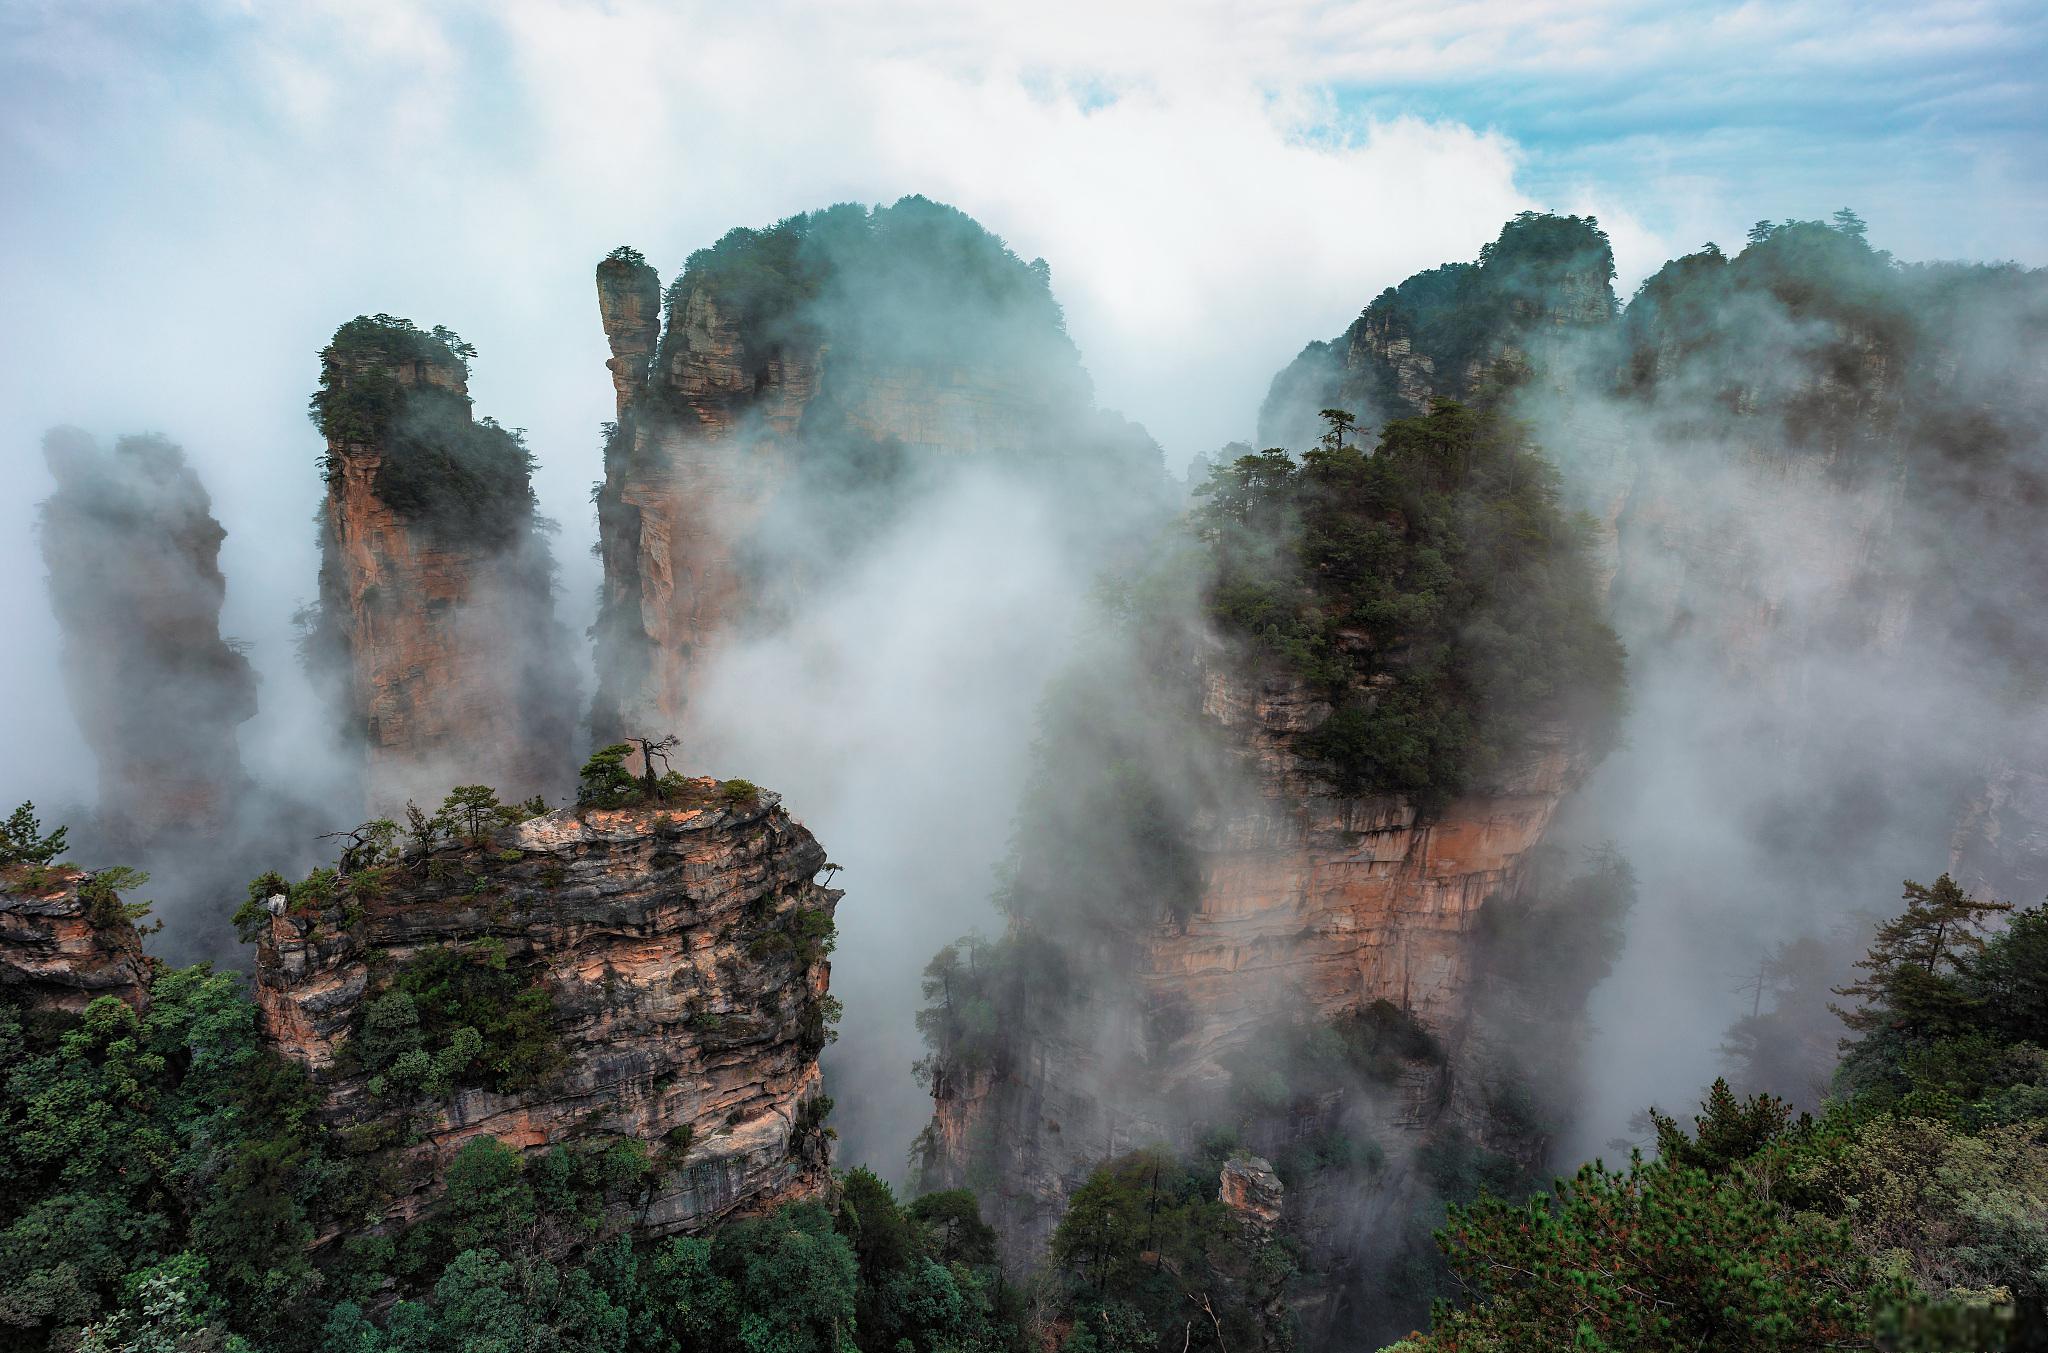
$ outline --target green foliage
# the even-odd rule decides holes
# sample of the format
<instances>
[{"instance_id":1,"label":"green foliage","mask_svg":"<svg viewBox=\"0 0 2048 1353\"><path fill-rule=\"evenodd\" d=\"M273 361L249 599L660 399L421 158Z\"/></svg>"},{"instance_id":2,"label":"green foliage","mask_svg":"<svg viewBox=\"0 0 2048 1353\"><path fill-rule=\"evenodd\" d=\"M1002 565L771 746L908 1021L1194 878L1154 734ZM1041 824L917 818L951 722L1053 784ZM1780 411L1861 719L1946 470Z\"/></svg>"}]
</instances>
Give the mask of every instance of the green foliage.
<instances>
[{"instance_id":1,"label":"green foliage","mask_svg":"<svg viewBox=\"0 0 2048 1353\"><path fill-rule=\"evenodd\" d=\"M1251 1241L1219 1199L1216 1175L1189 1167L1161 1149L1132 1152L1098 1168L1072 1196L1051 1241L1050 1256L1080 1325L1091 1326L1090 1340L1142 1350L1188 1347L1216 1350L1262 1346L1282 1336L1264 1312L1268 1299L1278 1296L1292 1269L1278 1248Z\"/></svg>"},{"instance_id":2,"label":"green foliage","mask_svg":"<svg viewBox=\"0 0 2048 1353\"><path fill-rule=\"evenodd\" d=\"M90 873L79 885L78 896L86 906L88 917L96 927L110 928L137 920L149 913L151 903L125 903L119 894L147 884L149 876L146 872L123 866L113 866Z\"/></svg>"},{"instance_id":3,"label":"green foliage","mask_svg":"<svg viewBox=\"0 0 2048 1353\"><path fill-rule=\"evenodd\" d=\"M594 751L579 772L578 807L608 809L624 807L636 802L641 792L640 781L626 768L625 761L634 751L629 743L614 743Z\"/></svg>"},{"instance_id":4,"label":"green foliage","mask_svg":"<svg viewBox=\"0 0 2048 1353\"><path fill-rule=\"evenodd\" d=\"M1909 880L1904 883L1905 911L1882 925L1868 954L1854 965L1866 975L1836 993L1859 999L1864 1004L1840 1013L1851 1029L1862 1033L1909 1028L1921 1039L1962 1032L1977 1021L1976 993L1967 979L1968 959L1986 947L1980 931L1988 919L2011 910L2010 904L1980 901L1969 896L1945 873L1930 887Z\"/></svg>"},{"instance_id":5,"label":"green foliage","mask_svg":"<svg viewBox=\"0 0 2048 1353\"><path fill-rule=\"evenodd\" d=\"M743 779L732 779L722 782L719 788L719 796L722 802L733 807L743 807L750 806L758 801L761 791L753 782Z\"/></svg>"},{"instance_id":6,"label":"green foliage","mask_svg":"<svg viewBox=\"0 0 2048 1353\"><path fill-rule=\"evenodd\" d=\"M1622 708L1623 652L1601 612L1588 560L1587 527L1560 509L1555 469L1527 446L1524 432L1495 414L1441 401L1425 417L1390 422L1371 454L1347 443L1349 422L1331 418L1329 434L1300 464L1275 448L1214 469L1195 521L1216 568L1208 608L1220 623L1319 688L1335 704L1332 714L1301 741L1342 794L1399 793L1437 807L1522 750L1534 729L1561 718L1589 729L1601 745L1611 738Z\"/></svg>"},{"instance_id":7,"label":"green foliage","mask_svg":"<svg viewBox=\"0 0 2048 1353\"><path fill-rule=\"evenodd\" d=\"M679 311L695 295L714 299L719 313L736 324L748 360L762 364L784 347L830 341L841 360L929 363L1053 361L1082 379L1043 262L1026 263L971 218L949 207L913 195L871 210L851 203L789 218L768 229L734 229L711 247L693 252L666 296L669 318L663 342L680 330Z\"/></svg>"},{"instance_id":8,"label":"green foliage","mask_svg":"<svg viewBox=\"0 0 2048 1353\"><path fill-rule=\"evenodd\" d=\"M372 1093L402 1102L420 1096L439 1097L455 1086L477 1085L503 1094L533 1087L560 1066L564 1055L553 1029L553 1002L534 965L511 961L501 941L482 941L471 945L438 947L422 951L400 966L380 992L366 1003L345 1055L369 1077Z\"/></svg>"},{"instance_id":9,"label":"green foliage","mask_svg":"<svg viewBox=\"0 0 2048 1353\"><path fill-rule=\"evenodd\" d=\"M493 789L484 785L456 786L445 798L427 824L438 835L462 840L471 845L479 845L495 832L523 821L530 815L530 803L503 804Z\"/></svg>"},{"instance_id":10,"label":"green foliage","mask_svg":"<svg viewBox=\"0 0 2048 1353\"><path fill-rule=\"evenodd\" d=\"M1622 1174L1593 1163L1556 1187L1553 1195L1520 1207L1489 1198L1453 1210L1441 1243L1473 1307L1438 1307L1430 1337L1402 1346L1420 1353L1572 1347L1609 1353L1673 1353L1700 1348L1797 1351L1853 1345L1868 1328L1865 1304L1857 1294L1868 1276L1839 1228L1821 1224L1789 1226L1770 1197L1744 1181L1715 1178L1700 1170L1637 1160Z\"/></svg>"},{"instance_id":11,"label":"green foliage","mask_svg":"<svg viewBox=\"0 0 2048 1353\"><path fill-rule=\"evenodd\" d=\"M1767 1092L1743 1098L1717 1080L1689 1130L1653 1110L1660 1160L1617 1174L1595 1165L1525 1210L1486 1198L1455 1214L1439 1241L1465 1288L1463 1307L1439 1307L1431 1336L1400 1346L1411 1352L1556 1346L1617 1349L1875 1347L1922 1350L2048 1348L2048 1036L2048 908L2016 912L2001 932L1982 931L2005 907L1972 899L1945 876L1932 885L1906 884L1904 911L1878 928L1858 981L1843 989L1861 1003L1842 1014L1852 1030L1834 1098L1819 1116L1799 1115Z\"/></svg>"},{"instance_id":12,"label":"green foliage","mask_svg":"<svg viewBox=\"0 0 2048 1353\"><path fill-rule=\"evenodd\" d=\"M32 1348L99 1321L96 1337L106 1346L148 1346L151 1338L201 1334L229 1310L239 1331L253 1338L285 1334L304 1311L317 1284L305 1253L315 1220L346 1191L318 1181L340 1178L339 1167L323 1150L310 1116L316 1097L302 1071L263 1049L256 1036L254 1010L232 977L202 967L157 972L147 1014L103 996L73 1022L33 1027L0 1003L0 1283L0 1324Z\"/></svg>"},{"instance_id":13,"label":"green foliage","mask_svg":"<svg viewBox=\"0 0 2048 1353\"><path fill-rule=\"evenodd\" d=\"M1495 373L1489 369L1502 347L1528 326L1544 322L1556 307L1572 307L1587 319L1611 314L1614 269L1610 245L1596 218L1522 212L1505 225L1496 240L1482 248L1477 263L1454 263L1421 272L1383 293L1369 305L1359 323L1408 340L1412 352L1428 358L1445 391L1470 399ZM1372 387L1359 392L1375 409L1400 410L1410 406L1389 369L1379 369Z\"/></svg>"},{"instance_id":14,"label":"green foliage","mask_svg":"<svg viewBox=\"0 0 2048 1353\"><path fill-rule=\"evenodd\" d=\"M993 942L974 935L942 949L926 967L920 986L925 1002L915 1021L931 1054L915 1068L920 1079L941 1099L951 1082L987 1069L1005 1067L1011 1048L1009 1037L1063 1006L1073 992L1073 978L1066 954L1050 940L1032 932L1017 932Z\"/></svg>"},{"instance_id":15,"label":"green foliage","mask_svg":"<svg viewBox=\"0 0 2048 1353\"><path fill-rule=\"evenodd\" d=\"M1722 1174L1755 1155L1786 1132L1791 1119L1791 1106L1769 1094L1758 1094L1739 1101L1725 1079L1716 1078L1690 1136L1671 1118L1652 1109L1649 1114L1656 1133L1659 1158L1667 1164L1697 1169L1710 1174Z\"/></svg>"},{"instance_id":16,"label":"green foliage","mask_svg":"<svg viewBox=\"0 0 2048 1353\"><path fill-rule=\"evenodd\" d=\"M68 829L61 826L44 835L32 802L25 801L12 811L0 827L0 869L18 865L41 866L54 863L67 847Z\"/></svg>"},{"instance_id":17,"label":"green foliage","mask_svg":"<svg viewBox=\"0 0 2048 1353\"><path fill-rule=\"evenodd\" d=\"M472 421L468 397L434 380L455 384L465 380L475 349L445 327L423 332L408 320L383 314L357 317L338 329L323 356L319 388L310 399L309 414L332 446L367 446L381 454L373 485L378 497L400 515L420 522L445 541L501 549L532 528L534 500L530 484L534 461L521 431L503 428L489 418ZM331 451L324 467L331 478L339 470Z\"/></svg>"}]
</instances>

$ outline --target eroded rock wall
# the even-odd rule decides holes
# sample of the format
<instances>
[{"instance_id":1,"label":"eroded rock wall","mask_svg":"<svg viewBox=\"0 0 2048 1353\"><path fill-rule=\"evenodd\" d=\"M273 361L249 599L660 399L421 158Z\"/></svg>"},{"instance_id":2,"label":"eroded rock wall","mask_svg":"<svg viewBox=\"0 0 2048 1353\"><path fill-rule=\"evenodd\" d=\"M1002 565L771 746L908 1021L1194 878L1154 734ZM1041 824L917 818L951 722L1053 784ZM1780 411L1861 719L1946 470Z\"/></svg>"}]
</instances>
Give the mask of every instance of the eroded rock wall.
<instances>
[{"instance_id":1,"label":"eroded rock wall","mask_svg":"<svg viewBox=\"0 0 2048 1353\"><path fill-rule=\"evenodd\" d=\"M813 882L826 860L815 839L769 795L733 803L698 781L685 803L657 809L552 813L499 833L484 846L449 846L401 868L380 898L294 908L278 897L258 945L256 988L264 1033L278 1048L311 1068L337 1127L375 1124L403 1111L423 1116L412 1142L385 1148L403 1183L388 1216L409 1219L430 1201L445 1165L464 1142L486 1134L525 1150L588 1136L633 1138L646 1144L659 1173L637 1206L636 1224L652 1234L698 1229L729 1213L814 1195L829 1181L826 1141L804 1107L819 1096L829 963L800 930L807 914L829 919L840 894ZM403 1104L379 1097L350 1049L365 1009L407 961L433 949L493 943L547 993L561 1062L533 1088L504 1094L469 1087L444 1100Z\"/></svg>"},{"instance_id":2,"label":"eroded rock wall","mask_svg":"<svg viewBox=\"0 0 2048 1353\"><path fill-rule=\"evenodd\" d=\"M835 207L760 230L738 230L692 258L664 296L655 270L631 250L618 250L598 267L597 292L618 412L605 446L606 476L597 497L604 582L596 634L600 686L592 717L598 737L689 729L691 699L701 672L737 634L779 622L888 529L896 512L970 461L1016 468L1042 463L1089 467L1067 477L1143 462L1157 478L1157 451L1140 429L1094 407L1091 386L1066 333L1043 262L1025 262L963 214L917 197L884 208Z\"/></svg>"},{"instance_id":3,"label":"eroded rock wall","mask_svg":"<svg viewBox=\"0 0 2048 1353\"><path fill-rule=\"evenodd\" d=\"M1189 915L1126 936L1116 964L1122 983L1109 993L1077 997L1069 1017L1035 1020L1011 1056L966 1074L934 1077L931 1182L981 1188L1012 1264L1035 1264L1071 1193L1098 1163L1160 1140L1185 1150L1231 1081L1227 1064L1281 1025L1319 1025L1384 1000L1436 1033L1448 1061L1413 1067L1367 1107L1329 1102L1295 1126L1304 1134L1356 1110L1386 1142L1412 1144L1441 1124L1480 1127L1474 1105L1460 1097L1453 1074L1472 1015L1479 911L1490 900L1514 901L1559 806L1584 777L1590 761L1583 739L1563 725L1538 732L1522 756L1485 785L1427 818L1401 797L1336 797L1294 743L1329 714L1328 705L1290 675L1216 666L1203 675L1203 712L1230 750L1242 789L1199 834L1200 897ZM1351 1210L1311 1191L1304 1198L1303 1226L1312 1226L1317 1210Z\"/></svg>"},{"instance_id":4,"label":"eroded rock wall","mask_svg":"<svg viewBox=\"0 0 2048 1353\"><path fill-rule=\"evenodd\" d=\"M114 995L139 1010L147 1008L150 964L144 956L140 935L110 893L96 907L91 890L93 874L65 865L40 868L11 867L0 875L0 988L28 1008L78 1013L99 996Z\"/></svg>"}]
</instances>

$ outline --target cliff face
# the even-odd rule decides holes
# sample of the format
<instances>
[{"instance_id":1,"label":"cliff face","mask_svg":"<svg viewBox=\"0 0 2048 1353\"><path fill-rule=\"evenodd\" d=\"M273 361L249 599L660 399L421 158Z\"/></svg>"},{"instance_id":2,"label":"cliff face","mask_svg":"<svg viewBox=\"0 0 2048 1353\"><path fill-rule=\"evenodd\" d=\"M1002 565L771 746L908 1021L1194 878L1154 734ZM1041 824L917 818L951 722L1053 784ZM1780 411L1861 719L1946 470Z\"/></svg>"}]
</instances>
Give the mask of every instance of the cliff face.
<instances>
[{"instance_id":1,"label":"cliff face","mask_svg":"<svg viewBox=\"0 0 2048 1353\"><path fill-rule=\"evenodd\" d=\"M665 298L665 327L658 326L659 277L635 252L620 249L598 266L597 289L618 408L598 502L604 583L596 641L600 688L593 718L600 738L645 729L685 728L695 677L723 644L750 625L769 624L826 571L839 569L915 495L941 480L960 456L1001 462L1157 456L1142 433L1094 410L1087 380L1065 331L1042 263L1025 263L964 215L918 197L884 208L835 207L762 230L738 230L692 258Z\"/></svg>"},{"instance_id":2,"label":"cliff face","mask_svg":"<svg viewBox=\"0 0 2048 1353\"><path fill-rule=\"evenodd\" d=\"M63 668L74 715L99 764L102 828L113 844L135 847L220 833L246 785L235 730L256 711L254 674L240 650L220 636L219 617L226 587L217 560L225 533L212 515L209 497L178 447L156 436L123 436L108 453L81 431L59 428L45 437L44 454L59 487L42 506L41 545L63 641Z\"/></svg>"},{"instance_id":3,"label":"cliff face","mask_svg":"<svg viewBox=\"0 0 2048 1353\"><path fill-rule=\"evenodd\" d=\"M328 436L320 615L307 655L316 675L333 683L349 737L364 756L366 800L373 811L389 815L411 797L442 793L461 770L520 797L559 786L569 772L576 692L552 598L553 565L535 522L527 453L516 434L471 416L464 349L453 335L425 334L402 321L379 317L345 324L325 353L315 418Z\"/></svg>"},{"instance_id":4,"label":"cliff face","mask_svg":"<svg viewBox=\"0 0 2048 1353\"><path fill-rule=\"evenodd\" d=\"M138 933L110 895L95 906L91 873L57 864L40 870L14 868L0 875L0 988L31 1009L49 1009L77 1013L101 995L114 995L140 1010L147 1008L149 969Z\"/></svg>"},{"instance_id":5,"label":"cliff face","mask_svg":"<svg viewBox=\"0 0 2048 1353\"><path fill-rule=\"evenodd\" d=\"M1453 1076L1473 1014L1479 910L1490 901L1513 905L1558 806L1583 777L1590 761L1582 741L1562 726L1534 739L1526 754L1480 789L1425 819L1402 797L1339 798L1295 742L1329 715L1329 706L1294 677L1217 667L1203 677L1203 717L1219 730L1245 788L1198 830L1199 896L1189 915L1130 936L1115 961L1128 986L1073 999L1074 1009L1031 1024L1021 1046L988 1067L933 1077L935 1113L927 1160L933 1183L979 1185L1013 1264L1035 1263L1074 1190L1103 1159L1161 1140L1189 1150L1204 1125L1236 1116L1214 1112L1228 1092L1234 1067L1285 1026L1320 1026L1384 1001L1435 1033L1444 1057L1407 1064L1397 1084L1359 1104L1333 1092L1293 1106L1274 1123L1276 1148L1347 1124L1397 1147L1445 1126L1485 1131L1478 1107ZM1398 1172L1373 1181L1306 1189L1295 1226L1326 1268L1340 1268L1355 1237L1335 1220L1370 1195L1407 1196ZM1502 1143L1528 1154L1542 1143Z\"/></svg>"},{"instance_id":6,"label":"cliff face","mask_svg":"<svg viewBox=\"0 0 2048 1353\"><path fill-rule=\"evenodd\" d=\"M700 781L672 808L548 814L499 833L481 846L452 845L398 867L376 895L295 906L276 896L258 943L256 990L266 1037L312 1070L334 1125L373 1142L399 1185L388 1218L411 1218L430 1200L444 1167L462 1143L485 1133L527 1150L593 1135L642 1141L659 1169L634 1222L652 1234L699 1228L728 1213L815 1195L829 1180L826 1143L817 1120L829 970L820 942L840 894L812 882L826 860L817 842L769 796L734 804ZM421 962L492 962L518 977L523 999L545 1010L534 1076L496 1089L458 1077L452 1094L401 1091L396 1069L378 1069L361 1039L388 1024L389 996Z\"/></svg>"}]
</instances>

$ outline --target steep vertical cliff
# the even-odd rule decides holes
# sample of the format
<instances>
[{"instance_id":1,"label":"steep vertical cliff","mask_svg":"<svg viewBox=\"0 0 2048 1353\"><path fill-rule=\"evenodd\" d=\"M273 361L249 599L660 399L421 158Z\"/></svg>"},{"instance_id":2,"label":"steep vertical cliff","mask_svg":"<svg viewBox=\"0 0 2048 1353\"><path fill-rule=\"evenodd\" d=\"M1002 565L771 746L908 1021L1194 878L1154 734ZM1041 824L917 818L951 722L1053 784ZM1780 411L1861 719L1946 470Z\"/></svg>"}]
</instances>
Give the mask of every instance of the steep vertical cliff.
<instances>
[{"instance_id":1,"label":"steep vertical cliff","mask_svg":"<svg viewBox=\"0 0 2048 1353\"><path fill-rule=\"evenodd\" d=\"M258 938L256 989L265 1037L312 1071L330 1123L390 1181L383 1203L387 1222L407 1220L431 1203L447 1163L464 1142L486 1134L525 1151L577 1140L631 1140L646 1147L656 1171L635 1205L634 1225L650 1234L700 1228L723 1215L817 1194L829 1179L818 1061L835 1009L827 993L835 892L814 883L825 854L770 794L698 780L641 809L564 811L277 891L246 919Z\"/></svg>"},{"instance_id":2,"label":"steep vertical cliff","mask_svg":"<svg viewBox=\"0 0 2048 1353\"><path fill-rule=\"evenodd\" d=\"M991 950L942 955L932 1025L943 1029L926 1069L936 1105L933 1126L922 1143L928 1183L978 1187L1013 1264L1035 1263L1074 1188L1104 1159L1161 1140L1186 1151L1226 1127L1288 1162L1297 1199L1294 1231L1326 1276L1362 1264L1375 1273L1396 1245L1397 1220L1428 1189L1413 1161L1426 1142L1507 1152L1526 1165L1540 1160L1545 1141L1490 1121L1487 1102L1515 1078L1470 1038L1482 1005L1483 915L1520 907L1547 828L1592 761L1584 730L1563 724L1541 730L1522 753L1454 800L1425 812L1404 795L1340 795L1302 738L1331 715L1329 699L1286 672L1227 666L1202 675L1200 716L1223 749L1222 793L1188 825L1189 893L1114 919L1014 912L1012 935ZM1373 1072L1310 1073L1300 1045L1348 1028L1369 1029ZM1343 1156L1309 1165L1317 1141L1369 1143L1390 1165L1350 1174ZM1026 849L1016 893L1029 898L1047 880ZM1311 1300L1333 1300L1329 1287L1310 1286Z\"/></svg>"},{"instance_id":3,"label":"steep vertical cliff","mask_svg":"<svg viewBox=\"0 0 2048 1353\"><path fill-rule=\"evenodd\" d=\"M1524 1171L1541 1158L1555 1115L1509 1116L1499 1103L1535 1103L1515 1059L1494 1055L1482 978L1486 928L1535 906L1527 884L1555 813L1608 743L1620 703L1621 652L1603 621L1589 539L1557 503L1553 472L1499 413L1448 406L1389 422L1364 447L1335 419L1312 457L1253 453L1217 470L1188 524L1207 633L1136 618L1132 669L1102 671L1069 690L1043 737L1040 781L1021 815L1004 938L942 953L926 982L935 1118L923 1144L934 1180L983 1187L1015 1261L1030 1262L1087 1172L1115 1153L1161 1139L1188 1153L1234 1133L1282 1163L1298 1238L1321 1275L1312 1286L1341 1318L1335 1293L1370 1291L1408 1245L1407 1214L1437 1188L1434 1161L1484 1161Z\"/></svg>"},{"instance_id":4,"label":"steep vertical cliff","mask_svg":"<svg viewBox=\"0 0 2048 1353\"><path fill-rule=\"evenodd\" d=\"M208 495L178 447L157 436L123 436L109 453L77 429L57 429L45 437L44 454L58 487L41 508L41 543L54 607L63 637L62 664L74 715L99 764L101 830L123 846L142 846L221 833L247 787L237 745L237 726L255 714L255 677L242 652L220 635L219 618L226 587L217 560L225 533L213 516Z\"/></svg>"},{"instance_id":5,"label":"steep vertical cliff","mask_svg":"<svg viewBox=\"0 0 2048 1353\"><path fill-rule=\"evenodd\" d=\"M838 206L759 230L740 229L692 256L661 302L666 316L657 333L657 275L634 250L620 249L598 266L597 289L618 402L598 503L605 582L596 634L600 683L594 718L598 734L684 727L694 676L721 644L749 625L772 624L816 579L842 567L963 455L1014 466L1047 461L1104 473L1157 458L1143 432L1093 408L1088 380L1068 339L1043 261L1026 263L962 213L916 197L886 208Z\"/></svg>"},{"instance_id":6,"label":"steep vertical cliff","mask_svg":"<svg viewBox=\"0 0 2048 1353\"><path fill-rule=\"evenodd\" d=\"M374 811L390 814L409 797L445 789L457 766L519 796L559 786L568 776L577 685L553 606L554 567L533 505L530 458L519 433L473 417L466 382L472 350L448 330L420 331L407 321L376 315L345 323L325 352L312 414L327 440L320 602L305 654L315 677L329 683L343 715L346 739L364 756L366 800Z\"/></svg>"}]
</instances>

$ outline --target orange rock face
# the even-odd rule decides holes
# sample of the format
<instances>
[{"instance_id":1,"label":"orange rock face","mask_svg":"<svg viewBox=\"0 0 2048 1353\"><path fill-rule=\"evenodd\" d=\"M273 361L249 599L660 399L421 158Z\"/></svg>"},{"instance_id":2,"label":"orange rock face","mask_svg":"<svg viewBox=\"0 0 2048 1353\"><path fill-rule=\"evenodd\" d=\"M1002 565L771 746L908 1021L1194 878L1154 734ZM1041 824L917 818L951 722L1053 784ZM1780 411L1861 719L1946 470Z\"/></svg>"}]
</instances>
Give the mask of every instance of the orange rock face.
<instances>
[{"instance_id":1,"label":"orange rock face","mask_svg":"<svg viewBox=\"0 0 2048 1353\"><path fill-rule=\"evenodd\" d=\"M323 647L315 650L328 665L364 759L366 803L372 813L394 815L410 797L431 803L456 782L483 782L519 798L560 787L569 772L576 696L553 613L550 564L533 524L530 495L442 515L460 520L437 522L388 499L385 462L397 454L419 457L419 444L463 437L471 428L464 365L453 353L399 361L382 353L342 354L331 348L325 358L336 385L383 379L396 385L398 413L366 433L330 435L321 581ZM420 391L434 392L443 423L412 433L403 454L392 445ZM506 438L491 454L503 459L523 454ZM524 462L497 470L525 482Z\"/></svg>"},{"instance_id":2,"label":"orange rock face","mask_svg":"<svg viewBox=\"0 0 2048 1353\"><path fill-rule=\"evenodd\" d=\"M1224 1061L1276 1022L1320 1023L1383 999L1411 1013L1455 1054L1470 1013L1478 912L1490 898L1515 899L1559 805L1587 772L1588 754L1569 728L1534 738L1521 761L1427 821L1401 798L1337 798L1291 749L1292 738L1326 718L1329 708L1295 679L1213 670L1205 676L1203 714L1220 728L1249 786L1203 833L1201 901L1182 927L1164 923L1130 939L1129 995L1031 1042L999 1069L935 1079L930 1180L949 1186L981 1181L1012 1262L1034 1262L1075 1187L1104 1159L1160 1140L1187 1145L1188 1104L1225 1086ZM1412 1129L1460 1106L1424 1101L1432 1084L1416 1081L1402 1106L1386 1109L1389 1133ZM1179 1015L1171 1038L1145 1032L1142 1011L1170 1005Z\"/></svg>"},{"instance_id":3,"label":"orange rock face","mask_svg":"<svg viewBox=\"0 0 2048 1353\"><path fill-rule=\"evenodd\" d=\"M1338 799L1291 752L1288 741L1329 713L1298 681L1211 673L1203 712L1222 726L1253 772L1256 795L1227 816L1204 855L1203 899L1183 931L1155 934L1146 943L1145 983L1185 998L1198 1024L1182 1044L1183 1076L1213 1072L1217 1054L1237 1045L1257 1024L1276 1016L1323 1020L1382 998L1438 1028L1454 1024L1463 1011L1471 958L1469 938L1479 907L1493 896L1515 896L1531 851L1541 842L1562 799L1584 774L1587 758L1564 728L1536 741L1522 761L1481 792L1459 799L1433 820L1420 821L1412 805L1398 798Z\"/></svg>"},{"instance_id":4,"label":"orange rock face","mask_svg":"<svg viewBox=\"0 0 2048 1353\"><path fill-rule=\"evenodd\" d=\"M122 915L94 916L92 906L79 894L92 875L66 866L50 866L38 872L15 867L0 877L0 984L30 1007L77 1013L101 995L114 995L139 1010L147 1009L150 968L134 925Z\"/></svg>"},{"instance_id":5,"label":"orange rock face","mask_svg":"<svg viewBox=\"0 0 2048 1353\"><path fill-rule=\"evenodd\" d=\"M500 833L482 847L450 846L402 867L376 901L293 910L279 896L258 946L256 992L264 1033L279 1049L311 1068L337 1127L361 1127L409 1113L426 1125L413 1144L388 1147L403 1187L388 1216L410 1219L428 1202L445 1166L463 1143L486 1133L520 1149L541 1149L578 1136L627 1137L646 1143L659 1174L631 1221L652 1234L699 1228L727 1214L814 1195L829 1181L826 1143L803 1109L818 1096L829 964L795 929L806 914L830 916L840 894L812 881L826 860L816 841L767 794L751 804L728 805L700 781L693 806L649 811L554 813ZM529 1090L501 1093L471 1087L439 1100L401 1102L379 1092L348 1051L365 1009L407 960L430 950L492 942L548 993L560 1065Z\"/></svg>"}]
</instances>

